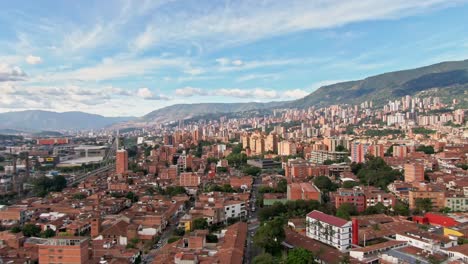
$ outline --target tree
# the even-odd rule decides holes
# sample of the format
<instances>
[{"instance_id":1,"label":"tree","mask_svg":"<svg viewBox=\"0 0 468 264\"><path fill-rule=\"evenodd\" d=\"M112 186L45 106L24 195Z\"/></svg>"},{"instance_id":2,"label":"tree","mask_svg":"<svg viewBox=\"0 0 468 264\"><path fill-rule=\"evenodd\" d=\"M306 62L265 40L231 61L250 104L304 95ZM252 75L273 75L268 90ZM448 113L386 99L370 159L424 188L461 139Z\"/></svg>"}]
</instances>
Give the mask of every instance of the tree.
<instances>
[{"instance_id":1,"label":"tree","mask_svg":"<svg viewBox=\"0 0 468 264\"><path fill-rule=\"evenodd\" d=\"M331 179L326 176L319 176L314 179L314 185L316 186L323 192L335 191L337 189L337 185L330 180Z\"/></svg>"},{"instance_id":2,"label":"tree","mask_svg":"<svg viewBox=\"0 0 468 264\"><path fill-rule=\"evenodd\" d=\"M397 215L408 216L410 213L409 206L406 204L400 201L397 201L393 209L394 209L394 211Z\"/></svg>"},{"instance_id":3,"label":"tree","mask_svg":"<svg viewBox=\"0 0 468 264\"><path fill-rule=\"evenodd\" d=\"M9 231L12 233L18 233L22 231L21 227L17 226L15 226Z\"/></svg>"},{"instance_id":4,"label":"tree","mask_svg":"<svg viewBox=\"0 0 468 264\"><path fill-rule=\"evenodd\" d=\"M347 152L348 150L342 145L338 145L335 147L335 151L340 152Z\"/></svg>"},{"instance_id":5,"label":"tree","mask_svg":"<svg viewBox=\"0 0 468 264\"><path fill-rule=\"evenodd\" d=\"M287 261L286 259L286 264L309 264L314 263L314 261L313 254L309 251L305 249L301 248L294 248L288 252Z\"/></svg>"},{"instance_id":6,"label":"tree","mask_svg":"<svg viewBox=\"0 0 468 264\"><path fill-rule=\"evenodd\" d=\"M273 264L274 262L273 256L271 254L267 253L262 253L264 254L257 255L252 261L253 264Z\"/></svg>"},{"instance_id":7,"label":"tree","mask_svg":"<svg viewBox=\"0 0 468 264\"><path fill-rule=\"evenodd\" d=\"M66 186L67 182L64 176L58 175L56 175L51 178L44 176L34 179L33 184L33 192L37 195L42 197L46 195L50 192L59 192L63 190Z\"/></svg>"},{"instance_id":8,"label":"tree","mask_svg":"<svg viewBox=\"0 0 468 264\"><path fill-rule=\"evenodd\" d=\"M229 170L225 167L217 167L216 170L218 173L227 173L228 171Z\"/></svg>"},{"instance_id":9,"label":"tree","mask_svg":"<svg viewBox=\"0 0 468 264\"><path fill-rule=\"evenodd\" d=\"M73 199L82 200L86 198L87 196L85 194L81 193L78 193L73 195Z\"/></svg>"},{"instance_id":10,"label":"tree","mask_svg":"<svg viewBox=\"0 0 468 264\"><path fill-rule=\"evenodd\" d=\"M415 205L417 213L418 212L429 212L431 211L433 207L432 200L429 198L417 198L415 201Z\"/></svg>"},{"instance_id":11,"label":"tree","mask_svg":"<svg viewBox=\"0 0 468 264\"><path fill-rule=\"evenodd\" d=\"M0 165L0 171L4 172L2 171L6 170L3 168L5 167Z\"/></svg>"},{"instance_id":12,"label":"tree","mask_svg":"<svg viewBox=\"0 0 468 264\"><path fill-rule=\"evenodd\" d=\"M283 179L281 179L277 184L276 192L282 193L286 193L287 191L287 180Z\"/></svg>"},{"instance_id":13,"label":"tree","mask_svg":"<svg viewBox=\"0 0 468 264\"><path fill-rule=\"evenodd\" d=\"M198 218L193 221L193 230L202 229L208 229L208 223L206 219L204 218Z\"/></svg>"},{"instance_id":14,"label":"tree","mask_svg":"<svg viewBox=\"0 0 468 264\"><path fill-rule=\"evenodd\" d=\"M25 224L22 229L24 236L29 237L35 237L39 236L39 235L41 231L40 227L33 224Z\"/></svg>"},{"instance_id":15,"label":"tree","mask_svg":"<svg viewBox=\"0 0 468 264\"><path fill-rule=\"evenodd\" d=\"M387 207L381 203L380 202L375 205L376 206L371 206L367 207L365 213L370 215L373 214L382 214L386 212L387 211Z\"/></svg>"},{"instance_id":16,"label":"tree","mask_svg":"<svg viewBox=\"0 0 468 264\"><path fill-rule=\"evenodd\" d=\"M255 176L259 175L261 171L261 169L257 167L252 166L248 166L243 169L243 173L248 175Z\"/></svg>"},{"instance_id":17,"label":"tree","mask_svg":"<svg viewBox=\"0 0 468 264\"><path fill-rule=\"evenodd\" d=\"M208 234L206 237L206 242L209 243L217 243L218 241L218 237L216 235L212 234Z\"/></svg>"},{"instance_id":18,"label":"tree","mask_svg":"<svg viewBox=\"0 0 468 264\"><path fill-rule=\"evenodd\" d=\"M336 216L342 218L346 220L350 220L350 216L355 215L357 215L357 210L356 206L350 203L343 203L337 210Z\"/></svg>"},{"instance_id":19,"label":"tree","mask_svg":"<svg viewBox=\"0 0 468 264\"><path fill-rule=\"evenodd\" d=\"M40 237L45 238L47 238L54 237L56 233L55 232L54 230L48 228L48 229L40 233Z\"/></svg>"},{"instance_id":20,"label":"tree","mask_svg":"<svg viewBox=\"0 0 468 264\"><path fill-rule=\"evenodd\" d=\"M420 146L415 150L417 151L421 151L425 153L426 154L434 154L435 152L434 148L432 147L434 146L426 146L422 145Z\"/></svg>"},{"instance_id":21,"label":"tree","mask_svg":"<svg viewBox=\"0 0 468 264\"><path fill-rule=\"evenodd\" d=\"M429 263L432 264L439 264L443 262L433 255L430 255L428 258Z\"/></svg>"},{"instance_id":22,"label":"tree","mask_svg":"<svg viewBox=\"0 0 468 264\"><path fill-rule=\"evenodd\" d=\"M135 196L135 193L134 193L130 191L130 192L127 193L125 197L130 200L131 200L132 203L138 202L139 198L136 194Z\"/></svg>"},{"instance_id":23,"label":"tree","mask_svg":"<svg viewBox=\"0 0 468 264\"><path fill-rule=\"evenodd\" d=\"M247 160L247 155L244 153L231 153L225 158L229 161L227 162L234 167L238 168L246 164Z\"/></svg>"},{"instance_id":24,"label":"tree","mask_svg":"<svg viewBox=\"0 0 468 264\"><path fill-rule=\"evenodd\" d=\"M263 224L257 231L255 235L253 240L256 246L263 248L266 252L272 254L272 255L276 254L280 252L281 244L285 237L285 232L283 226L283 220L278 217L274 219Z\"/></svg>"},{"instance_id":25,"label":"tree","mask_svg":"<svg viewBox=\"0 0 468 264\"><path fill-rule=\"evenodd\" d=\"M357 177L359 178L361 183L381 188L382 189L386 189L389 184L398 179L401 178L401 172L393 169L385 163L383 159L379 157L367 156L367 160L365 164L361 165L357 173ZM358 167L360 165L355 165Z\"/></svg>"},{"instance_id":26,"label":"tree","mask_svg":"<svg viewBox=\"0 0 468 264\"><path fill-rule=\"evenodd\" d=\"M342 187L345 188L352 188L359 185L360 184L354 181L345 181L344 183L343 181Z\"/></svg>"}]
</instances>

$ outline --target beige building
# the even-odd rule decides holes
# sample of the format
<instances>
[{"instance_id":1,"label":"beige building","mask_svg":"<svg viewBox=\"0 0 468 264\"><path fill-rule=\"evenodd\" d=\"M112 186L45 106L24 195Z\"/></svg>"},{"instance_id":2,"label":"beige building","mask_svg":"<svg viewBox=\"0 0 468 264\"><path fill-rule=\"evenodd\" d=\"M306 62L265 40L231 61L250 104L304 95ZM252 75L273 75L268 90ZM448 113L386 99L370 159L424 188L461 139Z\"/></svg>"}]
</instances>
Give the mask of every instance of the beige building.
<instances>
[{"instance_id":1,"label":"beige building","mask_svg":"<svg viewBox=\"0 0 468 264\"><path fill-rule=\"evenodd\" d=\"M296 143L284 140L278 143L278 155L286 156L295 155L297 154Z\"/></svg>"}]
</instances>

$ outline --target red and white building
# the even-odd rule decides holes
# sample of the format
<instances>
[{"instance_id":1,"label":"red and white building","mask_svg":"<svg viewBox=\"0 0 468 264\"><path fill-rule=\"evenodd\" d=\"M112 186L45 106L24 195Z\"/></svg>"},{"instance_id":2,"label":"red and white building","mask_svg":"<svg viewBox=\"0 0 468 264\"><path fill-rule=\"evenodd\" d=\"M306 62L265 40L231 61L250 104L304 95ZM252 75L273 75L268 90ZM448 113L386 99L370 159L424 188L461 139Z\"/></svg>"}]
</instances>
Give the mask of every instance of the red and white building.
<instances>
[{"instance_id":1,"label":"red and white building","mask_svg":"<svg viewBox=\"0 0 468 264\"><path fill-rule=\"evenodd\" d=\"M351 246L352 240L352 222L330 215L324 213L316 210L315 210L306 215L306 236L336 248L341 251L345 251Z\"/></svg>"}]
</instances>

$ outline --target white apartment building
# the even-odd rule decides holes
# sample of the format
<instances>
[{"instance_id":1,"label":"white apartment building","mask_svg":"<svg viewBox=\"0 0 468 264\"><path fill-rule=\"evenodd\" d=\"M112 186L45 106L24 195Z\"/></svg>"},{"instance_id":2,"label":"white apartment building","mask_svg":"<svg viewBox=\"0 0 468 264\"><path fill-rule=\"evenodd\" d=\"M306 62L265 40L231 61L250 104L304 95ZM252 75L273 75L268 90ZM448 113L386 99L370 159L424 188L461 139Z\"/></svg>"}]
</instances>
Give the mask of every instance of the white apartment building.
<instances>
[{"instance_id":1,"label":"white apartment building","mask_svg":"<svg viewBox=\"0 0 468 264\"><path fill-rule=\"evenodd\" d=\"M336 248L342 251L346 251L350 247L352 240L352 222L330 215L324 213L316 210L315 210L306 215L306 235L311 238Z\"/></svg>"},{"instance_id":2,"label":"white apartment building","mask_svg":"<svg viewBox=\"0 0 468 264\"><path fill-rule=\"evenodd\" d=\"M230 201L225 201L224 206L225 216L226 220L229 218L234 218L245 217L247 216L247 212L245 203L244 201L228 200Z\"/></svg>"}]
</instances>

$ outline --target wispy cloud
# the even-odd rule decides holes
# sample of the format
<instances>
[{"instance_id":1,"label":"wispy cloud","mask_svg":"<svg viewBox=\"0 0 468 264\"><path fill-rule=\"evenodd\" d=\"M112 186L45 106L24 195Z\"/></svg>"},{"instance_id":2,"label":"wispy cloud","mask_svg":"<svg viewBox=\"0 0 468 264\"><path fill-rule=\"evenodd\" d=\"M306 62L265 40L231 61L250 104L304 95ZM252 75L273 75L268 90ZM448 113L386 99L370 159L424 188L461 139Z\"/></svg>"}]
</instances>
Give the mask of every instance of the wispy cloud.
<instances>
[{"instance_id":1,"label":"wispy cloud","mask_svg":"<svg viewBox=\"0 0 468 264\"><path fill-rule=\"evenodd\" d=\"M255 88L248 89L234 88L205 89L201 88L189 87L183 87L175 90L175 95L181 97L204 96L219 96L239 98L246 98L254 100L263 99L298 98L303 97L308 94L306 91L300 89L286 90L279 92L275 89Z\"/></svg>"},{"instance_id":2,"label":"wispy cloud","mask_svg":"<svg viewBox=\"0 0 468 264\"><path fill-rule=\"evenodd\" d=\"M306 1L292 0L287 2L275 1L236 1L235 5L228 4L201 9L194 3L186 3L187 12L181 11L158 15L151 21L151 25L158 25L152 32L154 39L158 39L158 45L166 43L179 42L189 39L197 39L206 45L217 46L223 46L251 42L278 35L305 30L331 28L355 22L383 19L393 19L427 11L454 4L461 1L448 2L443 0L420 1L416 0L392 0L374 1L370 0L330 1Z\"/></svg>"},{"instance_id":3,"label":"wispy cloud","mask_svg":"<svg viewBox=\"0 0 468 264\"><path fill-rule=\"evenodd\" d=\"M16 66L12 66L8 64L0 64L0 82L11 81L20 81L25 79L26 78L26 74L20 67Z\"/></svg>"},{"instance_id":4,"label":"wispy cloud","mask_svg":"<svg viewBox=\"0 0 468 264\"><path fill-rule=\"evenodd\" d=\"M42 58L38 56L36 56L30 55L26 57L25 61L29 64L33 65L42 63Z\"/></svg>"}]
</instances>

